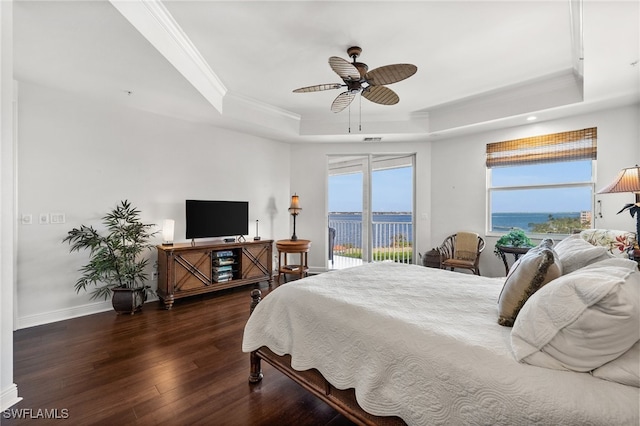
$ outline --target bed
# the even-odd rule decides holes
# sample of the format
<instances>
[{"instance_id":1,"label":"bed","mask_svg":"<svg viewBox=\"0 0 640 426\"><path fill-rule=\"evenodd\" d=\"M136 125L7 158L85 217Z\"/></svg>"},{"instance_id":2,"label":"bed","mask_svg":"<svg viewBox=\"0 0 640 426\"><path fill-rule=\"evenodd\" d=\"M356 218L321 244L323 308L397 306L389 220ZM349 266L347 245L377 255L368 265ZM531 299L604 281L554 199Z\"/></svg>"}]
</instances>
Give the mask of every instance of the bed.
<instances>
[{"instance_id":1,"label":"bed","mask_svg":"<svg viewBox=\"0 0 640 426\"><path fill-rule=\"evenodd\" d=\"M251 353L250 382L262 380L261 360L268 362L358 424L399 424L420 425L451 424L566 424L639 425L639 387L595 377L591 372L578 372L537 366L518 361L513 349L512 329L498 324L498 303L505 280L412 265L382 262L316 275L278 287L259 302L259 290L254 290L251 316L245 327L242 350ZM626 277L638 278L637 273L629 272Z\"/></svg>"}]
</instances>

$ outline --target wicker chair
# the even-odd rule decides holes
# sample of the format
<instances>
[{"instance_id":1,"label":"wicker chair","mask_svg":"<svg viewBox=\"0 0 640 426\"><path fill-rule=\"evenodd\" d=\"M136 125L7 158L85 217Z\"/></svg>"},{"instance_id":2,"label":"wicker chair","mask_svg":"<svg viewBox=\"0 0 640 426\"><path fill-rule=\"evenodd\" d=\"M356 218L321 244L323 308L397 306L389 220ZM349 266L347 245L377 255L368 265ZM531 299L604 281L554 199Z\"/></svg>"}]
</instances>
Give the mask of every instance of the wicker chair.
<instances>
[{"instance_id":1,"label":"wicker chair","mask_svg":"<svg viewBox=\"0 0 640 426\"><path fill-rule=\"evenodd\" d=\"M460 253L460 250L456 250L456 242L458 234L454 234L447 237L438 249L441 254L441 268L445 269L449 268L452 272L455 268L464 269L468 269L476 275L480 275L479 263L480 255L485 247L485 243L484 239L476 234L477 238L477 251L474 253Z\"/></svg>"}]
</instances>

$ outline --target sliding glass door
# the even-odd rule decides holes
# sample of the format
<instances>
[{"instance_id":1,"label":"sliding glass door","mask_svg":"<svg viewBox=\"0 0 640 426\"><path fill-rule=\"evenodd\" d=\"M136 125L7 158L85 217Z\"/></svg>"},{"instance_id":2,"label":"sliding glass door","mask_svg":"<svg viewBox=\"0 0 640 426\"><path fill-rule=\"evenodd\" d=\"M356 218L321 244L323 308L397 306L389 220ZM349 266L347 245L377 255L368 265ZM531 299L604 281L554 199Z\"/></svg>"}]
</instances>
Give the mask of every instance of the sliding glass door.
<instances>
[{"instance_id":1,"label":"sliding glass door","mask_svg":"<svg viewBox=\"0 0 640 426\"><path fill-rule=\"evenodd\" d=\"M394 261L413 264L414 254L414 219L413 215L414 193L414 155L410 154L376 155L330 156L328 160L329 178L328 192L329 246L329 269L338 269L373 261Z\"/></svg>"},{"instance_id":2,"label":"sliding glass door","mask_svg":"<svg viewBox=\"0 0 640 426\"><path fill-rule=\"evenodd\" d=\"M329 240L328 265L329 269L338 269L361 264L367 256L368 245L364 240L368 235L363 235L363 222L368 216L365 206L365 176L368 181L368 156L330 156L328 160L329 172L328 197L328 213L329 225L328 236Z\"/></svg>"}]
</instances>

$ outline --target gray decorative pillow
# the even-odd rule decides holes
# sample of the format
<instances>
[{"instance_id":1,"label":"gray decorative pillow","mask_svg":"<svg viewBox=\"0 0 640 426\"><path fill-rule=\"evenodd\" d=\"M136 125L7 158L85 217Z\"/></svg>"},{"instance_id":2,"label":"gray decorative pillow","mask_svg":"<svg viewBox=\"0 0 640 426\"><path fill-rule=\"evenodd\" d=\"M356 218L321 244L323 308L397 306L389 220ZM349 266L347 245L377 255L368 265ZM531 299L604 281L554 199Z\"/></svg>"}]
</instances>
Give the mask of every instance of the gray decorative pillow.
<instances>
[{"instance_id":1,"label":"gray decorative pillow","mask_svg":"<svg viewBox=\"0 0 640 426\"><path fill-rule=\"evenodd\" d=\"M513 326L515 319L529 297L547 283L562 275L562 265L557 255L552 248L553 243L552 239L545 239L537 246L518 259L511 268L507 276L498 300L499 314L498 324L505 326Z\"/></svg>"}]
</instances>

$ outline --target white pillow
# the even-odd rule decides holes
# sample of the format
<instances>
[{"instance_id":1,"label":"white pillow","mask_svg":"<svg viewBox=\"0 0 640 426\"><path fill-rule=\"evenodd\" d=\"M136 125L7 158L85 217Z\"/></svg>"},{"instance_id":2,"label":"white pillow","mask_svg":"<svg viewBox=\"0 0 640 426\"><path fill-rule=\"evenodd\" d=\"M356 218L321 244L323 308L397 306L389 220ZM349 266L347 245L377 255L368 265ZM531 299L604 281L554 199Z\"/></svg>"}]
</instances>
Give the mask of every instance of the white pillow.
<instances>
[{"instance_id":1,"label":"white pillow","mask_svg":"<svg viewBox=\"0 0 640 426\"><path fill-rule=\"evenodd\" d=\"M575 234L560 241L554 246L554 250L557 254L563 267L563 274L567 274L579 269L590 264L613 257L608 252L607 248L602 246L595 246L584 240L579 234Z\"/></svg>"},{"instance_id":2,"label":"white pillow","mask_svg":"<svg viewBox=\"0 0 640 426\"><path fill-rule=\"evenodd\" d=\"M511 333L511 344L517 360L530 364L555 369L589 372L619 357L640 339L640 276L636 262L619 258L611 258L582 268L570 274L561 276L543 287L531 296L518 315Z\"/></svg>"},{"instance_id":3,"label":"white pillow","mask_svg":"<svg viewBox=\"0 0 640 426\"><path fill-rule=\"evenodd\" d=\"M640 340L629 350L619 357L592 371L593 376L607 380L631 386L640 387Z\"/></svg>"}]
</instances>

